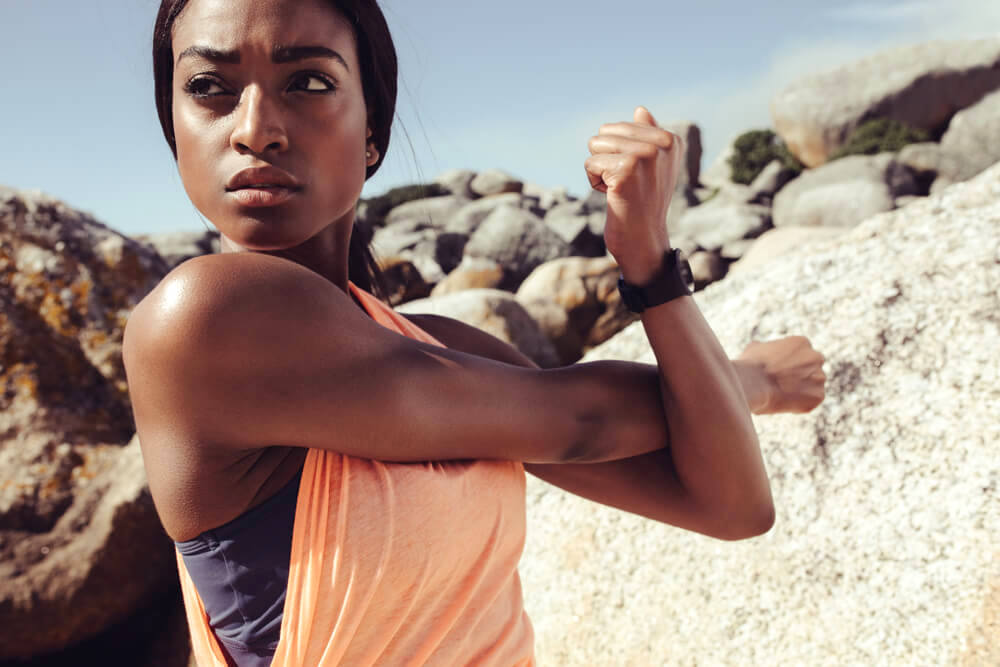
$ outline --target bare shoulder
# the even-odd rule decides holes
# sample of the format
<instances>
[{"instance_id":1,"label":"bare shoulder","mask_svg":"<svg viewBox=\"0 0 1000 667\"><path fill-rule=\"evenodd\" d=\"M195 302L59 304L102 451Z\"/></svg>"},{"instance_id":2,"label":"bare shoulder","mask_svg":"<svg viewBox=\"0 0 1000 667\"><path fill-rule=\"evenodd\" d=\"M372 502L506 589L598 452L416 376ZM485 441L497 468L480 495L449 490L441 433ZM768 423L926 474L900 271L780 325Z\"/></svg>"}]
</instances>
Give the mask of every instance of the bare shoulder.
<instances>
[{"instance_id":1,"label":"bare shoulder","mask_svg":"<svg viewBox=\"0 0 1000 667\"><path fill-rule=\"evenodd\" d=\"M151 330L148 325L178 318L185 321L196 316L238 314L245 304L244 297L253 297L252 301L266 307L274 304L267 297L282 296L315 295L324 291L329 292L330 284L319 275L293 262L257 253L234 253L223 255L209 255L193 258L174 268L137 306L126 328L126 338L130 330L141 335L165 330L158 326Z\"/></svg>"}]
</instances>

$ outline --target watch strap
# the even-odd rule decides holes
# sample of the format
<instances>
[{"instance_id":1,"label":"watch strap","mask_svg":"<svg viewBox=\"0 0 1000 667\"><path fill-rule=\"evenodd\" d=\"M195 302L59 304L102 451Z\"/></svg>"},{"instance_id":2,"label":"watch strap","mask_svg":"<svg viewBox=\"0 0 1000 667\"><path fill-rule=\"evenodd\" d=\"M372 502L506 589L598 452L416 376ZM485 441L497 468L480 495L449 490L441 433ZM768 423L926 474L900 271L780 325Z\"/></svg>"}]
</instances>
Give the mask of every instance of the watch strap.
<instances>
[{"instance_id":1,"label":"watch strap","mask_svg":"<svg viewBox=\"0 0 1000 667\"><path fill-rule=\"evenodd\" d=\"M641 313L646 309L662 304L679 297L692 295L694 285L693 275L688 262L680 249L674 248L664 254L661 270L650 282L642 286L628 284L623 277L619 278L618 285L624 305L632 312Z\"/></svg>"}]
</instances>

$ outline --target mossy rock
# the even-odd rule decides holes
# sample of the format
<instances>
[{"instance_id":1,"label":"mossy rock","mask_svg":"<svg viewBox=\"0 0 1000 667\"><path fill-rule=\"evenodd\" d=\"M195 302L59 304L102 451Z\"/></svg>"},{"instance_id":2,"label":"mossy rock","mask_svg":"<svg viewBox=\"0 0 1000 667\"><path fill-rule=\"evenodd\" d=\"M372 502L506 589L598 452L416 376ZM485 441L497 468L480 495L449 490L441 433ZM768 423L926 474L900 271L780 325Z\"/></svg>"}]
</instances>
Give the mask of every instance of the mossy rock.
<instances>
[{"instance_id":1,"label":"mossy rock","mask_svg":"<svg viewBox=\"0 0 1000 667\"><path fill-rule=\"evenodd\" d=\"M899 121L886 118L877 118L865 122L858 126L851 135L846 143L830 156L829 161L852 155L873 155L886 152L896 153L909 144L925 142L932 140L930 134L923 130L913 128Z\"/></svg>"},{"instance_id":2,"label":"mossy rock","mask_svg":"<svg viewBox=\"0 0 1000 667\"><path fill-rule=\"evenodd\" d=\"M787 168L799 174L805 167L791 153L777 134L771 130L751 130L739 136L733 144L733 154L728 161L733 182L745 185L750 185L771 161L778 160Z\"/></svg>"}]
</instances>

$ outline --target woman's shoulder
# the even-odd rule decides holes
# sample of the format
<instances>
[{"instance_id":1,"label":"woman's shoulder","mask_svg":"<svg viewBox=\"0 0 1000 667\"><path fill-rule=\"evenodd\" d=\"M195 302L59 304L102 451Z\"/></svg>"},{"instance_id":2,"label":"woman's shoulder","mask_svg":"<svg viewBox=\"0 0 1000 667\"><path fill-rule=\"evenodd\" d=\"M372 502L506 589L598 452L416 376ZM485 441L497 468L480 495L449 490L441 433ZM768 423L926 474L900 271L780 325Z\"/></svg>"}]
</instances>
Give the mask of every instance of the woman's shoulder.
<instances>
[{"instance_id":1,"label":"woman's shoulder","mask_svg":"<svg viewBox=\"0 0 1000 667\"><path fill-rule=\"evenodd\" d=\"M167 274L135 308L126 323L123 345L124 355L139 356L143 352L161 355L170 352L188 351L193 354L217 352L215 344L246 327L257 325L266 320L285 319L290 312L343 307L346 296L338 300L333 293L338 292L325 278L291 261L258 253L234 253L202 256L185 261Z\"/></svg>"},{"instance_id":2,"label":"woman's shoulder","mask_svg":"<svg viewBox=\"0 0 1000 667\"><path fill-rule=\"evenodd\" d=\"M180 309L207 305L218 299L225 300L245 294L253 294L258 289L267 285L286 287L290 281L296 290L328 289L331 285L325 279L307 268L288 260L259 253L228 253L205 255L189 259L172 269L138 305L133 313L138 316L151 316L165 309L174 312Z\"/></svg>"}]
</instances>

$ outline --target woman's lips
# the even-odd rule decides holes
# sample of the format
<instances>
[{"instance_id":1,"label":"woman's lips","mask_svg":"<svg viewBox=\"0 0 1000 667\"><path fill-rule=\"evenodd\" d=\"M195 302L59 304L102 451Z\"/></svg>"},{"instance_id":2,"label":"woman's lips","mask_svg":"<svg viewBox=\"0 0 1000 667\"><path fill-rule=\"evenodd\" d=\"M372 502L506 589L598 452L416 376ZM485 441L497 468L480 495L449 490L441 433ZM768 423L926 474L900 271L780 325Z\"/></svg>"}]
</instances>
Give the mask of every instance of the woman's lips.
<instances>
[{"instance_id":1,"label":"woman's lips","mask_svg":"<svg viewBox=\"0 0 1000 667\"><path fill-rule=\"evenodd\" d=\"M240 205L248 207L266 207L279 205L286 202L299 191L299 189L281 186L256 186L252 187L245 187L229 191L229 193Z\"/></svg>"}]
</instances>

